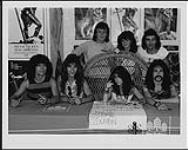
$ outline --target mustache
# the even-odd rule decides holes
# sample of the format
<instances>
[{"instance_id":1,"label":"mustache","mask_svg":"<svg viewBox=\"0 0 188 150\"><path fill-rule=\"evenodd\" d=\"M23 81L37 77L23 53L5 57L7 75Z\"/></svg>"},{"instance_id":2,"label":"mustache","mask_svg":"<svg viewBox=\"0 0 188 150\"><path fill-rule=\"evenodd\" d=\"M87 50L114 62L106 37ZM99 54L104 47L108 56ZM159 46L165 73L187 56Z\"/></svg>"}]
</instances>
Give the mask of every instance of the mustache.
<instances>
[{"instance_id":1,"label":"mustache","mask_svg":"<svg viewBox=\"0 0 188 150\"><path fill-rule=\"evenodd\" d=\"M155 76L154 80L159 82L160 81L164 80L163 79L163 77L159 75L158 75L156 76Z\"/></svg>"}]
</instances>

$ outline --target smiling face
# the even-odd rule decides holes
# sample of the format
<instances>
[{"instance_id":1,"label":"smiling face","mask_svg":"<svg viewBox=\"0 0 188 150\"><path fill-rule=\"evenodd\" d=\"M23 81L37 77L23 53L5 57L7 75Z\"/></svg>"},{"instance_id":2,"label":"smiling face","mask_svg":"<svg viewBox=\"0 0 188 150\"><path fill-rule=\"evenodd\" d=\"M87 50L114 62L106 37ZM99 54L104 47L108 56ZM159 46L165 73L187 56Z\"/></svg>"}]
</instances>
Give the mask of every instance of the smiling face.
<instances>
[{"instance_id":1,"label":"smiling face","mask_svg":"<svg viewBox=\"0 0 188 150\"><path fill-rule=\"evenodd\" d=\"M131 40L127 39L122 39L122 41L121 42L123 47L126 52L128 52L130 49L131 44Z\"/></svg>"},{"instance_id":2,"label":"smiling face","mask_svg":"<svg viewBox=\"0 0 188 150\"><path fill-rule=\"evenodd\" d=\"M39 63L35 68L35 75L39 75L42 76L46 75L47 70L47 66L45 64L41 63Z\"/></svg>"},{"instance_id":3,"label":"smiling face","mask_svg":"<svg viewBox=\"0 0 188 150\"><path fill-rule=\"evenodd\" d=\"M161 66L157 66L155 67L154 68L153 73L153 77L154 81L160 82L160 80L161 82L164 76L163 68Z\"/></svg>"},{"instance_id":4,"label":"smiling face","mask_svg":"<svg viewBox=\"0 0 188 150\"><path fill-rule=\"evenodd\" d=\"M97 40L96 41L101 43L105 42L106 36L107 38L107 30L105 29L101 29L99 28L95 31L97 31L96 34L97 39L96 37Z\"/></svg>"},{"instance_id":5,"label":"smiling face","mask_svg":"<svg viewBox=\"0 0 188 150\"><path fill-rule=\"evenodd\" d=\"M155 50L157 41L155 36L153 35L149 35L147 36L146 36L145 40L147 48L148 51L151 52L154 50Z\"/></svg>"},{"instance_id":6,"label":"smiling face","mask_svg":"<svg viewBox=\"0 0 188 150\"><path fill-rule=\"evenodd\" d=\"M72 63L67 66L68 77L73 77L73 79L77 71L77 68L75 63Z\"/></svg>"}]
</instances>

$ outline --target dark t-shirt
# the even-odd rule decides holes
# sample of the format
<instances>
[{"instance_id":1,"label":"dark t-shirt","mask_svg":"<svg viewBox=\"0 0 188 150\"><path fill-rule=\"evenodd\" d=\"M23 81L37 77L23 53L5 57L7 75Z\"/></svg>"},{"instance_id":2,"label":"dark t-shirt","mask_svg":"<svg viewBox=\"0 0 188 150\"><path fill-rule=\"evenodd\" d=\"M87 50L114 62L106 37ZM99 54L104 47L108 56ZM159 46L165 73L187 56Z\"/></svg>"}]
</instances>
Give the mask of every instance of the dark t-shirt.
<instances>
[{"instance_id":1,"label":"dark t-shirt","mask_svg":"<svg viewBox=\"0 0 188 150\"><path fill-rule=\"evenodd\" d=\"M29 85L27 89L27 94L28 98L34 99L35 100L40 98L40 94L41 95L47 98L51 98L52 97L52 93L51 86L49 81L45 81L41 83L34 83L36 82L32 83L29 83Z\"/></svg>"}]
</instances>

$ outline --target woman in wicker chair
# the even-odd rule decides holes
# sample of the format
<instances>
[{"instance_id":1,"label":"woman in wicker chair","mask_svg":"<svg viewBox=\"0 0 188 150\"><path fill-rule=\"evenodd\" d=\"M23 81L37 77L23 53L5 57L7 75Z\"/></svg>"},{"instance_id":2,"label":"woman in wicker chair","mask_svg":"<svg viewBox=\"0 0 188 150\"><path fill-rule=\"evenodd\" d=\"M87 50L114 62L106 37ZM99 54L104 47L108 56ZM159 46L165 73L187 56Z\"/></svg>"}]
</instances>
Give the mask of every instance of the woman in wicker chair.
<instances>
[{"instance_id":1,"label":"woman in wicker chair","mask_svg":"<svg viewBox=\"0 0 188 150\"><path fill-rule=\"evenodd\" d=\"M126 104L130 103L134 96L138 101L139 99L139 102L144 104L145 102L144 98L140 92L137 89L134 85L134 84L131 80L131 78L129 72L122 66L117 66L113 71L110 76L107 83L105 90L105 92L103 97L103 101L106 103L114 104L112 103Z\"/></svg>"},{"instance_id":2,"label":"woman in wicker chair","mask_svg":"<svg viewBox=\"0 0 188 150\"><path fill-rule=\"evenodd\" d=\"M61 101L66 102L70 102L68 103L79 105L88 102L93 101L93 95L86 81L83 76L83 71L82 67L80 63L79 57L74 54L69 54L63 63L63 70L61 76L58 77L58 82L57 82L60 93Z\"/></svg>"}]
</instances>

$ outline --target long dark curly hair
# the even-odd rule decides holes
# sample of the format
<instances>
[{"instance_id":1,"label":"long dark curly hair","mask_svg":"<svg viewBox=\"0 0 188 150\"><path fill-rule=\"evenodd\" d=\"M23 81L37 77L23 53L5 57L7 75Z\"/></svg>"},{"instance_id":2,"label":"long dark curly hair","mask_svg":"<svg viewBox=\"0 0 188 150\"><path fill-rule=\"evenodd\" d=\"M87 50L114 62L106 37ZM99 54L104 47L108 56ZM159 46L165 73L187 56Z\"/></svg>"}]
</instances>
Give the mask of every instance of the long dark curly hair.
<instances>
[{"instance_id":1,"label":"long dark curly hair","mask_svg":"<svg viewBox=\"0 0 188 150\"><path fill-rule=\"evenodd\" d=\"M113 86L113 91L118 95L120 95L120 92L119 85L116 84L115 79L115 74L119 75L117 76L119 77L123 80L123 84L122 89L123 87L123 92L124 96L130 95L129 94L129 93L133 84L132 80L131 82L131 77L128 71L122 66L117 66L112 72L108 80L109 81L111 81L113 83L112 88Z\"/></svg>"},{"instance_id":2,"label":"long dark curly hair","mask_svg":"<svg viewBox=\"0 0 188 150\"><path fill-rule=\"evenodd\" d=\"M155 47L157 50L161 47L161 43L160 38L156 31L153 29L151 28L145 31L143 36L142 39L142 48L146 50L147 48L146 41L146 37L149 36L155 36L156 40L156 44Z\"/></svg>"},{"instance_id":3,"label":"long dark curly hair","mask_svg":"<svg viewBox=\"0 0 188 150\"><path fill-rule=\"evenodd\" d=\"M28 64L29 65L27 69L26 68L27 72L27 77L30 83L34 83L35 74L36 68L37 65L41 64L45 64L45 65L47 68L45 81L49 81L52 76L53 70L52 64L48 58L48 57L42 54L38 54L33 56L32 56Z\"/></svg>"},{"instance_id":4,"label":"long dark curly hair","mask_svg":"<svg viewBox=\"0 0 188 150\"><path fill-rule=\"evenodd\" d=\"M97 32L97 29L103 29L107 31L107 33L106 37L105 42L109 42L109 31L110 33L108 25L106 22L99 22L95 27L93 37L93 41L97 41L97 34L96 36Z\"/></svg>"},{"instance_id":5,"label":"long dark curly hair","mask_svg":"<svg viewBox=\"0 0 188 150\"><path fill-rule=\"evenodd\" d=\"M163 90L168 92L169 94L170 92L170 87L171 83L170 72L168 67L165 63L165 62L160 59L156 59L158 60L154 60L150 65L147 72L145 82L146 87L150 90L154 90L155 87L153 77L154 68L157 66L159 66L163 69L164 75L162 84L162 88Z\"/></svg>"},{"instance_id":6,"label":"long dark curly hair","mask_svg":"<svg viewBox=\"0 0 188 150\"><path fill-rule=\"evenodd\" d=\"M79 56L77 56L74 54L69 54L66 58L63 63L61 78L61 90L64 94L65 92L65 87L66 83L68 80L68 74L67 67L71 64L75 64L77 69L77 71L74 77L76 81L77 88L78 92L77 90L77 95L79 96L82 90L84 78L83 75L83 69L81 65Z\"/></svg>"},{"instance_id":7,"label":"long dark curly hair","mask_svg":"<svg viewBox=\"0 0 188 150\"><path fill-rule=\"evenodd\" d=\"M122 45L122 41L123 39L128 40L132 41L131 42L130 48L130 52L136 53L137 51L136 38L135 40L134 34L130 31L126 31L122 32L118 37L117 42L118 43L117 48L122 51L124 50L124 47Z\"/></svg>"}]
</instances>

